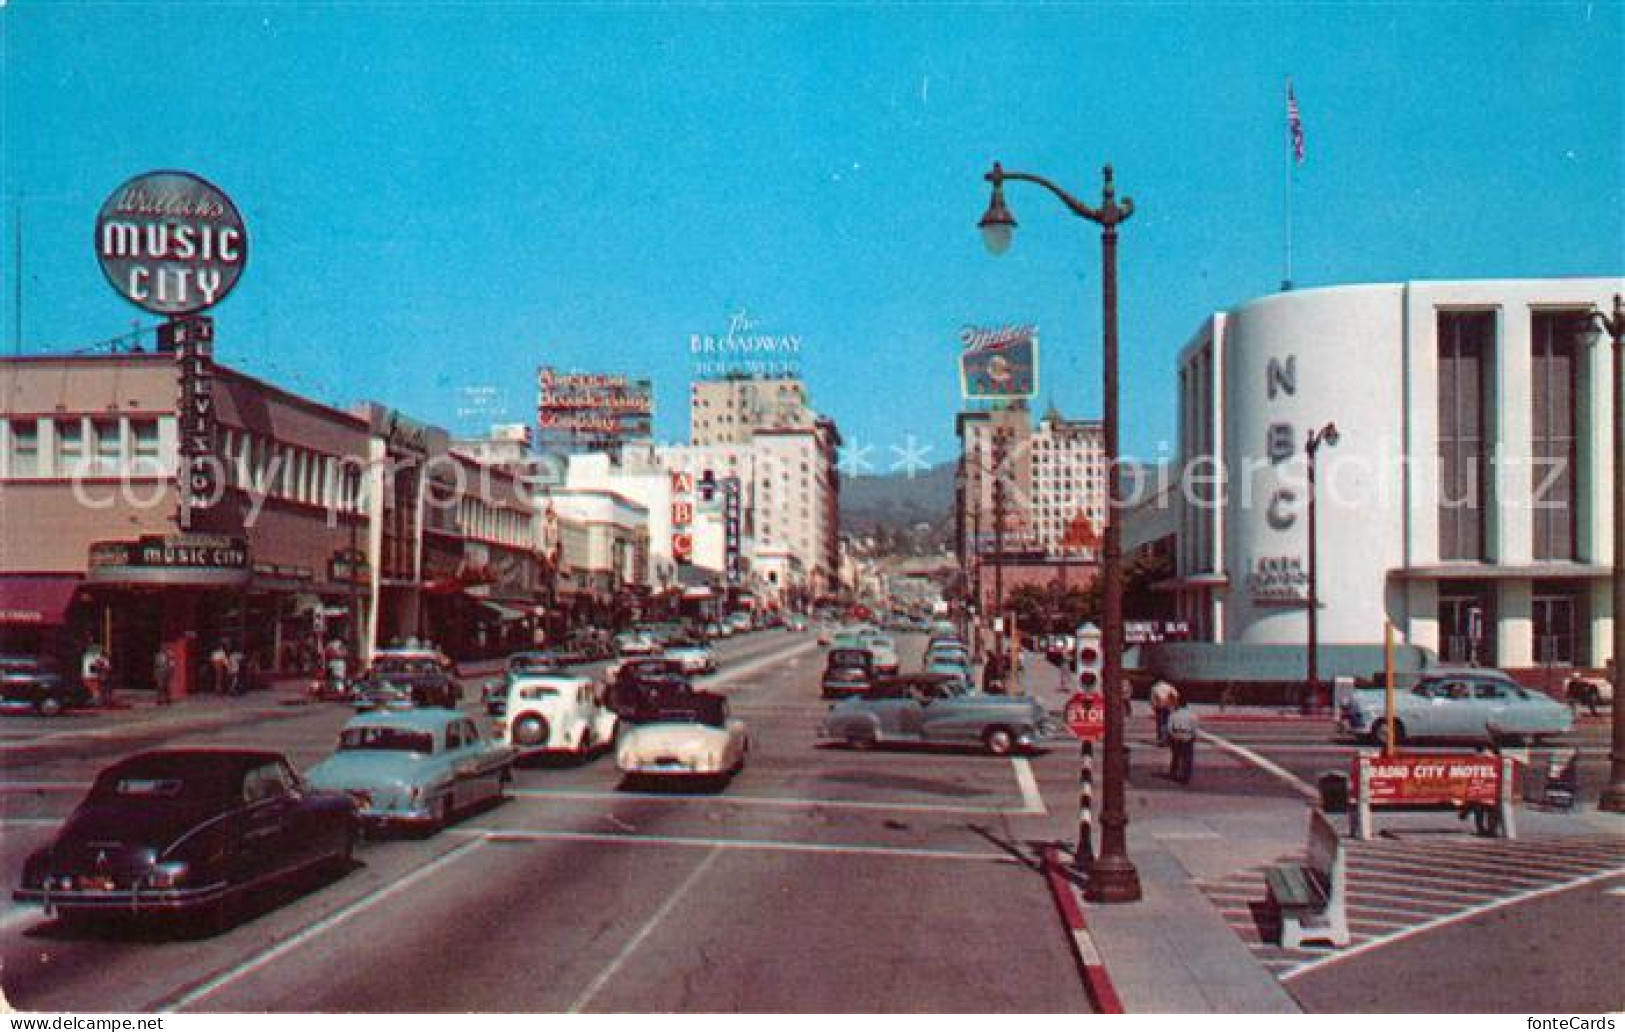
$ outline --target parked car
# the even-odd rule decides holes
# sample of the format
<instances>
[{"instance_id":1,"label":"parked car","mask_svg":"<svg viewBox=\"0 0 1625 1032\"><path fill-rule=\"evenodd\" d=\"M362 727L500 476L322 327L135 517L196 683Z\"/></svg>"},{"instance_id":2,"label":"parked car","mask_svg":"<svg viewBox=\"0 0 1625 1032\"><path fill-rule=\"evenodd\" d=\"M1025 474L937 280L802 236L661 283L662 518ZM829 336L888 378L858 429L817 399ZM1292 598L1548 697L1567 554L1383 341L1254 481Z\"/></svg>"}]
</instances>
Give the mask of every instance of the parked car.
<instances>
[{"instance_id":1,"label":"parked car","mask_svg":"<svg viewBox=\"0 0 1625 1032\"><path fill-rule=\"evenodd\" d=\"M739 611L727 614L723 622L732 628L736 634L750 631L755 627L752 615L747 612Z\"/></svg>"},{"instance_id":2,"label":"parked car","mask_svg":"<svg viewBox=\"0 0 1625 1032\"><path fill-rule=\"evenodd\" d=\"M582 757L615 740L618 723L616 714L600 697L595 684L590 678L560 673L518 677L511 684L506 705L503 740L506 744L525 750L572 753Z\"/></svg>"},{"instance_id":3,"label":"parked car","mask_svg":"<svg viewBox=\"0 0 1625 1032\"><path fill-rule=\"evenodd\" d=\"M691 684L680 663L665 656L628 659L612 669L606 695L610 708L624 719L628 718L646 695L677 689L687 689Z\"/></svg>"},{"instance_id":4,"label":"parked car","mask_svg":"<svg viewBox=\"0 0 1625 1032\"><path fill-rule=\"evenodd\" d=\"M407 646L391 646L376 650L373 654L373 664L387 660L425 660L433 662L440 667L453 679L461 676L457 665L446 653L435 647L428 645L409 645Z\"/></svg>"},{"instance_id":5,"label":"parked car","mask_svg":"<svg viewBox=\"0 0 1625 1032\"><path fill-rule=\"evenodd\" d=\"M362 710L391 707L456 708L461 698L461 688L445 668L432 659L386 655L377 659L353 689L356 708Z\"/></svg>"},{"instance_id":6,"label":"parked car","mask_svg":"<svg viewBox=\"0 0 1625 1032\"><path fill-rule=\"evenodd\" d=\"M1433 672L1421 678L1413 688L1395 693L1395 741L1422 739L1450 739L1480 742L1502 738L1531 739L1564 734L1572 730L1573 716L1569 707L1540 692L1524 688L1502 672L1490 670L1472 669L1459 672ZM1385 693L1382 689L1360 688L1346 694L1338 709L1338 727L1345 732L1377 743L1385 737Z\"/></svg>"},{"instance_id":7,"label":"parked car","mask_svg":"<svg viewBox=\"0 0 1625 1032\"><path fill-rule=\"evenodd\" d=\"M356 800L360 817L366 825L382 827L412 827L431 833L446 826L459 811L500 796L512 778L513 750L490 739L472 718L454 710L437 709L367 712L350 719L341 732L337 751L308 771L305 778L316 788L346 793Z\"/></svg>"},{"instance_id":8,"label":"parked car","mask_svg":"<svg viewBox=\"0 0 1625 1032\"><path fill-rule=\"evenodd\" d=\"M617 766L627 776L692 777L715 777L736 773L744 767L749 742L745 723L729 714L727 700L718 694L686 689L649 697L633 714L623 729L617 745Z\"/></svg>"},{"instance_id":9,"label":"parked car","mask_svg":"<svg viewBox=\"0 0 1625 1032\"><path fill-rule=\"evenodd\" d=\"M876 632L865 632L859 636L864 648L868 649L874 658L875 673L885 675L897 674L900 664L894 640L889 636Z\"/></svg>"},{"instance_id":10,"label":"parked car","mask_svg":"<svg viewBox=\"0 0 1625 1032\"><path fill-rule=\"evenodd\" d=\"M821 682L821 693L824 698L866 693L875 677L874 658L869 650L862 648L832 648L828 655L825 669Z\"/></svg>"},{"instance_id":11,"label":"parked car","mask_svg":"<svg viewBox=\"0 0 1625 1032\"><path fill-rule=\"evenodd\" d=\"M1033 699L991 696L966 690L963 682L952 676L928 674L878 679L865 697L845 700L831 708L820 729L820 737L844 742L855 747L867 747L886 742L910 742L979 743L996 756L1029 749L1055 729L1042 706Z\"/></svg>"},{"instance_id":12,"label":"parked car","mask_svg":"<svg viewBox=\"0 0 1625 1032\"><path fill-rule=\"evenodd\" d=\"M358 827L356 803L348 794L311 790L280 753L234 749L186 749L143 752L119 761L103 770L51 843L28 857L14 900L69 915L93 912L141 915L212 910L227 916L241 894L318 866L344 870L350 861Z\"/></svg>"},{"instance_id":13,"label":"parked car","mask_svg":"<svg viewBox=\"0 0 1625 1032\"><path fill-rule=\"evenodd\" d=\"M0 654L0 702L10 705L25 705L45 716L54 716L66 709L90 705L93 701L91 693L78 678L65 674L55 661L47 657L36 655Z\"/></svg>"},{"instance_id":14,"label":"parked car","mask_svg":"<svg viewBox=\"0 0 1625 1032\"><path fill-rule=\"evenodd\" d=\"M616 654L625 657L659 655L662 650L661 644L650 634L640 631L624 632L615 636L614 647Z\"/></svg>"},{"instance_id":15,"label":"parked car","mask_svg":"<svg viewBox=\"0 0 1625 1032\"><path fill-rule=\"evenodd\" d=\"M558 650L537 650L515 653L509 656L506 663L503 677L485 681L482 690L482 705L489 715L499 717L505 715L509 689L517 678L549 674L566 674L571 663L566 661L571 658Z\"/></svg>"},{"instance_id":16,"label":"parked car","mask_svg":"<svg viewBox=\"0 0 1625 1032\"><path fill-rule=\"evenodd\" d=\"M798 633L804 633L808 628L808 620L803 614L795 613L785 617L784 621L784 625L787 630Z\"/></svg>"},{"instance_id":17,"label":"parked car","mask_svg":"<svg viewBox=\"0 0 1625 1032\"><path fill-rule=\"evenodd\" d=\"M713 673L718 669L718 665L715 652L705 642L688 639L680 639L670 644L665 651L665 657L677 662L681 667L683 672L691 676Z\"/></svg>"}]
</instances>

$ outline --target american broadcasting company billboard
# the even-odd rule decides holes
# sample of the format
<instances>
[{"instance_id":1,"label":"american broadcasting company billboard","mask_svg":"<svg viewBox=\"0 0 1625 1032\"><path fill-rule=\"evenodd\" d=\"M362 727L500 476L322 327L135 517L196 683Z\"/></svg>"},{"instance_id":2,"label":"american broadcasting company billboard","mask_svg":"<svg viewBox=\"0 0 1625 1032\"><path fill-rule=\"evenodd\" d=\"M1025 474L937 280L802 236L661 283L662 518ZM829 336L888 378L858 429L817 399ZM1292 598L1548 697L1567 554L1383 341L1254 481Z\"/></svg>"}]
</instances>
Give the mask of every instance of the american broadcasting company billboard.
<instances>
[{"instance_id":1,"label":"american broadcasting company billboard","mask_svg":"<svg viewBox=\"0 0 1625 1032\"><path fill-rule=\"evenodd\" d=\"M627 441L649 439L652 435L653 389L649 379L632 379L620 374L564 372L545 366L538 371L538 444L543 451L567 451L617 449Z\"/></svg>"},{"instance_id":2,"label":"american broadcasting company billboard","mask_svg":"<svg viewBox=\"0 0 1625 1032\"><path fill-rule=\"evenodd\" d=\"M1038 337L1036 325L1007 325L994 328L967 326L960 333L961 346L960 363L962 397L970 401L999 401L1031 398L1038 392Z\"/></svg>"}]
</instances>

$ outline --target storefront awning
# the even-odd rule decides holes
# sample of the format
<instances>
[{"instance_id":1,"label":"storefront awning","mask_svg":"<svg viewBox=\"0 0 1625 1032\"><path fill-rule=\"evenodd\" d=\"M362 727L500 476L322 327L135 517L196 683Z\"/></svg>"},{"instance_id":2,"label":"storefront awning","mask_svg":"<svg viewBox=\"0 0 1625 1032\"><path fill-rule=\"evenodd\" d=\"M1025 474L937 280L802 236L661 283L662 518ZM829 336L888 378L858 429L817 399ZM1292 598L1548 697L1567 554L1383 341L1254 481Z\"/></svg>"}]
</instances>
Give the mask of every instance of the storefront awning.
<instances>
[{"instance_id":1,"label":"storefront awning","mask_svg":"<svg viewBox=\"0 0 1625 1032\"><path fill-rule=\"evenodd\" d=\"M530 614L522 610L501 603L490 601L482 601L481 605L504 620L520 620L528 618Z\"/></svg>"},{"instance_id":2,"label":"storefront awning","mask_svg":"<svg viewBox=\"0 0 1625 1032\"><path fill-rule=\"evenodd\" d=\"M0 577L0 625L57 626L64 622L66 612L80 583L78 576L49 577L45 576Z\"/></svg>"}]
</instances>

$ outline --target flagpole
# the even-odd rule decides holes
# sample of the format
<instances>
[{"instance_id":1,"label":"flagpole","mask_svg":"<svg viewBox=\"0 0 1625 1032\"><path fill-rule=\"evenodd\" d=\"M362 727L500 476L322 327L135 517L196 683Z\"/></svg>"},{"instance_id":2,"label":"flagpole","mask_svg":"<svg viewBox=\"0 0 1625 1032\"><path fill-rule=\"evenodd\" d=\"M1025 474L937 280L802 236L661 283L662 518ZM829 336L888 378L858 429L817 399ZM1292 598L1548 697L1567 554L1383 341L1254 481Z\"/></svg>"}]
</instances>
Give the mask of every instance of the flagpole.
<instances>
[{"instance_id":1,"label":"flagpole","mask_svg":"<svg viewBox=\"0 0 1625 1032\"><path fill-rule=\"evenodd\" d=\"M1293 288L1292 275L1292 172L1295 156L1295 146L1290 126L1285 138L1284 198L1285 202L1285 271L1281 287L1282 291L1289 291ZM1289 104L1292 93L1290 76L1287 81Z\"/></svg>"}]
</instances>

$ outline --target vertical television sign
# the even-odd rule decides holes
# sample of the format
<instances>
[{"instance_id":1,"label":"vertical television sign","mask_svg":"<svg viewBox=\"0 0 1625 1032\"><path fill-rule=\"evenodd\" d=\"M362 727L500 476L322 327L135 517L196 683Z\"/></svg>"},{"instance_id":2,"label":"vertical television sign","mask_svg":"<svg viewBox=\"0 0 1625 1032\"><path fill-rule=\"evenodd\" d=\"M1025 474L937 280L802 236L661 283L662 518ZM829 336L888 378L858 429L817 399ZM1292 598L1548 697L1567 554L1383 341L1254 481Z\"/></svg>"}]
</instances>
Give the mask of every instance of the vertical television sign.
<instances>
[{"instance_id":1,"label":"vertical television sign","mask_svg":"<svg viewBox=\"0 0 1625 1032\"><path fill-rule=\"evenodd\" d=\"M687 564L692 561L693 545L692 532L688 529L694 521L694 504L692 498L695 485L692 473L684 471L675 471L670 474L671 501L671 520L673 529L671 537L671 550L674 561L680 564Z\"/></svg>"},{"instance_id":2,"label":"vertical television sign","mask_svg":"<svg viewBox=\"0 0 1625 1032\"><path fill-rule=\"evenodd\" d=\"M741 485L738 477L727 477L722 480L724 495L725 568L726 581L730 587L737 587L743 582L741 547L741 522L742 514Z\"/></svg>"},{"instance_id":3,"label":"vertical television sign","mask_svg":"<svg viewBox=\"0 0 1625 1032\"><path fill-rule=\"evenodd\" d=\"M192 316L188 318L173 320L159 328L159 340L161 348L174 350L179 374L179 393L177 401L178 455L177 482L179 527L184 531L192 529L197 514L212 507L219 498L219 468L215 455L216 422L212 386L213 322L206 316Z\"/></svg>"}]
</instances>

